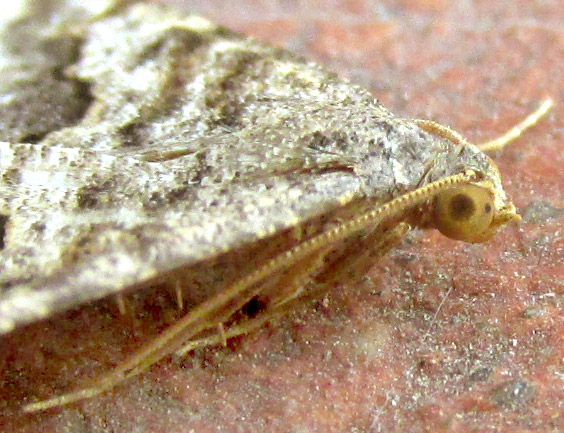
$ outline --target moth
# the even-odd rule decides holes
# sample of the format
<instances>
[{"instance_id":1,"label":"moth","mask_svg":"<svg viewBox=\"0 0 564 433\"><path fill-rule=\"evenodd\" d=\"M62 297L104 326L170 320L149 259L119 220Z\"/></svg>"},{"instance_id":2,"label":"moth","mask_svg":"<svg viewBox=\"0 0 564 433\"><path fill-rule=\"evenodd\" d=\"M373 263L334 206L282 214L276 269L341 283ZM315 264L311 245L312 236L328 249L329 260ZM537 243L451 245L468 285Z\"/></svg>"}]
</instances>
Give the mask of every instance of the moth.
<instances>
[{"instance_id":1,"label":"moth","mask_svg":"<svg viewBox=\"0 0 564 433\"><path fill-rule=\"evenodd\" d=\"M120 3L94 13L67 2L54 2L20 25L32 26L30 43L16 51L17 38L4 37L12 66L5 75L1 141L0 146L0 257L0 330L4 333L63 311L113 295L122 309L132 293L160 289L170 290L185 316L125 361L84 388L22 407L26 411L44 410L94 396L138 374L170 354L221 343L234 336L245 334L335 285L360 279L373 263L413 229L436 228L449 237L470 242L486 242L501 227L520 218L503 190L498 169L482 151L500 149L545 115L552 103L547 101L503 137L476 147L452 130L433 121L398 118L387 110L367 91L289 53L240 36L200 18L153 5ZM25 85L15 70L25 71ZM17 35L17 22L9 31Z\"/></svg>"}]
</instances>

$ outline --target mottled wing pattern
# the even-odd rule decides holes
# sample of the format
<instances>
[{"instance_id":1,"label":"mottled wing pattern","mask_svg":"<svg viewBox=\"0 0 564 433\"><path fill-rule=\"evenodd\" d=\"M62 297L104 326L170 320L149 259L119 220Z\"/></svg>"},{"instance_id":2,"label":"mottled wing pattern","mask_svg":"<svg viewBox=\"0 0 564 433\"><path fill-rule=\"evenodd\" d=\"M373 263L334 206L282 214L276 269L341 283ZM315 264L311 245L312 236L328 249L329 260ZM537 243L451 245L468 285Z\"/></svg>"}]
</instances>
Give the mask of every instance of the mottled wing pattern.
<instances>
[{"instance_id":1,"label":"mottled wing pattern","mask_svg":"<svg viewBox=\"0 0 564 433\"><path fill-rule=\"evenodd\" d=\"M68 26L44 29L50 23L39 23L34 35L48 34L51 43L73 40L76 54L70 67L68 55L60 65L29 66L29 70L56 70L81 90L68 95L69 103L88 102L81 119L45 124L36 143L17 142L34 135L19 124L0 146L0 209L5 233L0 266L0 331L7 332L17 325L132 287L143 285L169 271L194 264L261 239L361 197L381 202L464 168L480 170L489 166L485 156L472 146L459 146L429 135L411 122L394 118L368 92L286 52L240 37L201 18L141 3L94 21L84 31L69 35ZM25 124L41 110L48 116L51 106L37 106ZM32 84L41 81L41 76L30 74Z\"/></svg>"}]
</instances>

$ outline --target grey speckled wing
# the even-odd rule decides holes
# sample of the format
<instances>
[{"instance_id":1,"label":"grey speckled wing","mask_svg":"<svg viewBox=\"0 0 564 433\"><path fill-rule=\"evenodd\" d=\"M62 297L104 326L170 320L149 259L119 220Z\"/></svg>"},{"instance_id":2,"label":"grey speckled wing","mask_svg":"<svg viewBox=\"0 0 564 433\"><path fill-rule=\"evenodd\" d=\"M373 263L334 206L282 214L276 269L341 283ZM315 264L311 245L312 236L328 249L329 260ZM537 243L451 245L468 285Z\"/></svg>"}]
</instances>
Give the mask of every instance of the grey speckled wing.
<instances>
[{"instance_id":1,"label":"grey speckled wing","mask_svg":"<svg viewBox=\"0 0 564 433\"><path fill-rule=\"evenodd\" d=\"M4 237L0 268L0 330L5 333L17 326L155 279L164 272L205 261L227 251L245 246L363 197L379 204L438 178L470 167L482 172L489 171L488 159L473 146L458 146L425 133L409 120L395 118L366 91L288 53L238 36L203 19L160 7L138 4L88 22L66 12L67 25L33 17L25 22L27 32L39 41L46 33L51 44L71 38L77 45L70 67L68 56L33 63L27 73L57 77L62 90L55 90L58 99L33 97L8 73L0 102L0 111L17 119L21 105L10 106L8 93L25 104L26 122L3 123L0 150L0 211ZM38 113L58 121L43 120L41 131L35 131L33 120ZM24 51L11 55L23 64L32 54ZM60 115L69 112L80 117Z\"/></svg>"}]
</instances>

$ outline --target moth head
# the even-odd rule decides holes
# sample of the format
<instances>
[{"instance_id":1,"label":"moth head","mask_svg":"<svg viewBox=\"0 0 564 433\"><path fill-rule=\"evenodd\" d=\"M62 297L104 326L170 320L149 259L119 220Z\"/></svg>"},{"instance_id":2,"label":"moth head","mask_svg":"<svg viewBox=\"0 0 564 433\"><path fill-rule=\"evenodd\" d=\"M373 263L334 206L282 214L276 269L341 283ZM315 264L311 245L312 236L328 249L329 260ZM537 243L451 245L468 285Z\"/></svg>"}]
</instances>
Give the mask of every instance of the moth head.
<instances>
[{"instance_id":1,"label":"moth head","mask_svg":"<svg viewBox=\"0 0 564 433\"><path fill-rule=\"evenodd\" d=\"M521 220L512 203L504 203L496 198L496 189L488 182L481 182L458 185L440 192L435 196L433 206L433 218L434 226L443 234L450 238L474 243L483 242L491 238L499 228L511 221Z\"/></svg>"}]
</instances>

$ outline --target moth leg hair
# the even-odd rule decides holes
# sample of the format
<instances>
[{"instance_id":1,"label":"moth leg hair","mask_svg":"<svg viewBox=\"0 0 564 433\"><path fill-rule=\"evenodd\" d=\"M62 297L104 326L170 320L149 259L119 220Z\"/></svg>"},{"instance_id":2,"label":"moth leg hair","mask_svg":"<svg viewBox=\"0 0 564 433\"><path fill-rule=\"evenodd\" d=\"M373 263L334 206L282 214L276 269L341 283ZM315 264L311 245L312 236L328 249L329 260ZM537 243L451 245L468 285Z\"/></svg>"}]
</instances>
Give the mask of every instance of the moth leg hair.
<instances>
[{"instance_id":1,"label":"moth leg hair","mask_svg":"<svg viewBox=\"0 0 564 433\"><path fill-rule=\"evenodd\" d=\"M517 139L527 130L537 124L550 110L554 104L551 99L546 99L540 104L538 108L531 113L523 120L495 139L475 145L483 152L493 152L498 151ZM469 144L468 141L455 131L446 126L430 120L418 119L414 119L415 123L424 130L430 133L449 140L457 144Z\"/></svg>"},{"instance_id":2,"label":"moth leg hair","mask_svg":"<svg viewBox=\"0 0 564 433\"><path fill-rule=\"evenodd\" d=\"M128 309L126 303L126 301L123 295L123 294L120 293L115 295L115 299L120 315L124 316L128 313Z\"/></svg>"},{"instance_id":3,"label":"moth leg hair","mask_svg":"<svg viewBox=\"0 0 564 433\"><path fill-rule=\"evenodd\" d=\"M180 279L175 279L174 284L174 289L175 299L178 312L182 312L184 308L183 293L182 284Z\"/></svg>"},{"instance_id":4,"label":"moth leg hair","mask_svg":"<svg viewBox=\"0 0 564 433\"><path fill-rule=\"evenodd\" d=\"M122 323L126 324L132 331L140 328L140 319L136 315L136 310L134 302L126 295L122 293L116 293L113 297L117 306L118 313L124 320Z\"/></svg>"},{"instance_id":5,"label":"moth leg hair","mask_svg":"<svg viewBox=\"0 0 564 433\"><path fill-rule=\"evenodd\" d=\"M219 335L222 346L225 347L227 346L227 338L224 325L223 326L223 322L219 322L217 325L217 330L218 330L217 334Z\"/></svg>"},{"instance_id":6,"label":"moth leg hair","mask_svg":"<svg viewBox=\"0 0 564 433\"><path fill-rule=\"evenodd\" d=\"M455 185L464 184L478 180L480 176L472 170L467 170L461 173L440 179L389 201L325 231L266 261L263 265L212 297L201 303L187 313L173 325L136 352L127 360L108 373L97 379L88 387L56 397L22 406L24 411L29 412L44 410L90 398L114 387L125 380L140 373L166 356L173 353L186 342L202 331L210 327L210 318L213 318L213 323L224 322L259 293L264 286L259 283L287 267L289 263L297 263L329 245L345 240L353 234L369 228L378 226L382 221L399 217L409 209L422 205L434 197L437 193Z\"/></svg>"}]
</instances>

